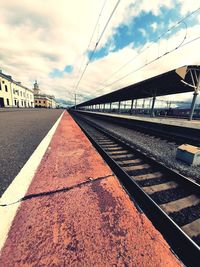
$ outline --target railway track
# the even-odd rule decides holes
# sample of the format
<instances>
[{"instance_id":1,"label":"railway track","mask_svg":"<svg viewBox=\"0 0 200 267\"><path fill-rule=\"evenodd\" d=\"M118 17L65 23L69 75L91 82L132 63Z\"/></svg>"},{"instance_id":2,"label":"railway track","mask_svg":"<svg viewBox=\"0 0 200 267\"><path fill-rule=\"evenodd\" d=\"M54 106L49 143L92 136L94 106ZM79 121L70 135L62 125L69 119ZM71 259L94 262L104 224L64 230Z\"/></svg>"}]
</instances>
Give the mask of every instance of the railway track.
<instances>
[{"instance_id":1,"label":"railway track","mask_svg":"<svg viewBox=\"0 0 200 267\"><path fill-rule=\"evenodd\" d=\"M108 163L127 191L132 199L136 202L140 209L146 213L156 227L160 230L171 246L173 250L187 266L199 266L200 258L200 186L194 182L179 174L173 171L132 147L123 141L111 135L104 129L85 118L73 114L74 118L93 144Z\"/></svg>"},{"instance_id":2,"label":"railway track","mask_svg":"<svg viewBox=\"0 0 200 267\"><path fill-rule=\"evenodd\" d=\"M163 139L178 144L188 143L195 146L200 146L199 130L195 129L191 129L186 127L177 127L173 125L167 125L144 121L128 119L126 118L110 116L108 115L89 112L81 111L77 111L81 114L85 116L88 116L95 119L96 118L100 120L112 123L129 129L133 129L134 131L141 132L141 133L153 136L157 138Z\"/></svg>"}]
</instances>

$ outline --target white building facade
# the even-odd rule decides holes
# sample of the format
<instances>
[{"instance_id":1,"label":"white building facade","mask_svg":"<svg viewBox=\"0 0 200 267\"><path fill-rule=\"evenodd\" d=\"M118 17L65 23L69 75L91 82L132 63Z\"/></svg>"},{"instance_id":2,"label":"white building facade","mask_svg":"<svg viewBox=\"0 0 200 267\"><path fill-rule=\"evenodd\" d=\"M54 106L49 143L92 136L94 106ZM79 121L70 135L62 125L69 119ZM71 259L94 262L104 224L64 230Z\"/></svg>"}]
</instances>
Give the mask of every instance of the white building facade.
<instances>
[{"instance_id":1,"label":"white building facade","mask_svg":"<svg viewBox=\"0 0 200 267\"><path fill-rule=\"evenodd\" d=\"M41 93L41 91L37 82L38 81L35 81L33 90L34 94L35 106L37 108L50 108L54 109L58 107L58 105L54 96L53 95L49 95L47 94Z\"/></svg>"},{"instance_id":2,"label":"white building facade","mask_svg":"<svg viewBox=\"0 0 200 267\"><path fill-rule=\"evenodd\" d=\"M29 108L33 108L34 106L34 95L32 90L24 86L19 82L13 80L11 76L7 75L6 75L0 71L0 107L12 107Z\"/></svg>"}]
</instances>

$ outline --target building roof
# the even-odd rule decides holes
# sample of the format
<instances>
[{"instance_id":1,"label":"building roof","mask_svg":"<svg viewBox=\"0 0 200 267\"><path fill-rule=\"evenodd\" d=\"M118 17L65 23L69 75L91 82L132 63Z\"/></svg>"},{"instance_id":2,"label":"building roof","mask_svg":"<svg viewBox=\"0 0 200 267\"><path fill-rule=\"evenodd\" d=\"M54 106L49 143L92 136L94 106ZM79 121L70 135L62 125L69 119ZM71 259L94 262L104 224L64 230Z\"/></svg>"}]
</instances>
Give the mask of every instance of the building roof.
<instances>
[{"instance_id":1,"label":"building roof","mask_svg":"<svg viewBox=\"0 0 200 267\"><path fill-rule=\"evenodd\" d=\"M34 98L35 100L40 99L45 99L50 101L52 99L48 98L50 97L44 94L34 94Z\"/></svg>"},{"instance_id":2,"label":"building roof","mask_svg":"<svg viewBox=\"0 0 200 267\"><path fill-rule=\"evenodd\" d=\"M1 70L0 72L0 76L5 79L6 79L11 82L29 91L32 93L34 92L30 89L21 84L21 82L13 80L12 76L11 75L7 75L3 73L2 72Z\"/></svg>"},{"instance_id":3,"label":"building roof","mask_svg":"<svg viewBox=\"0 0 200 267\"><path fill-rule=\"evenodd\" d=\"M173 94L189 92L194 91L194 87L189 85L193 84L191 71L196 71L200 72L200 65L191 65L189 66L184 66L177 69L172 70L162 74L128 86L118 90L101 96L88 101L82 103L76 106L78 107L90 105L107 103L114 102L136 99L148 98L148 97L168 95Z\"/></svg>"}]
</instances>

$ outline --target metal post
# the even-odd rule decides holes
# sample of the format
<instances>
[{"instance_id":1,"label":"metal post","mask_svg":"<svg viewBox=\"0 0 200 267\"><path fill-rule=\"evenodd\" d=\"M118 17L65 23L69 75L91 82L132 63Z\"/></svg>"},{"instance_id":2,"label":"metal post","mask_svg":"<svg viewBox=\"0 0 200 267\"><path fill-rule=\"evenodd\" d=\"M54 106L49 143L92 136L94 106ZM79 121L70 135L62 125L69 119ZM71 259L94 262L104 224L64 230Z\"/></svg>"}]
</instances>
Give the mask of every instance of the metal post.
<instances>
[{"instance_id":1,"label":"metal post","mask_svg":"<svg viewBox=\"0 0 200 267\"><path fill-rule=\"evenodd\" d=\"M152 99L149 99L149 110L151 106Z\"/></svg>"},{"instance_id":2,"label":"metal post","mask_svg":"<svg viewBox=\"0 0 200 267\"><path fill-rule=\"evenodd\" d=\"M150 116L153 117L154 115L154 109L156 97L155 95L153 98L151 110Z\"/></svg>"},{"instance_id":3,"label":"metal post","mask_svg":"<svg viewBox=\"0 0 200 267\"><path fill-rule=\"evenodd\" d=\"M190 113L189 118L189 120L190 122L193 118L193 116L195 108L196 99L198 95L198 92L194 92L193 96L193 100L192 101Z\"/></svg>"},{"instance_id":4,"label":"metal post","mask_svg":"<svg viewBox=\"0 0 200 267\"><path fill-rule=\"evenodd\" d=\"M120 113L120 107L121 101L119 101L118 106L118 113Z\"/></svg>"},{"instance_id":5,"label":"metal post","mask_svg":"<svg viewBox=\"0 0 200 267\"><path fill-rule=\"evenodd\" d=\"M191 108L189 118L189 120L190 122L193 118L194 111L195 109L196 99L198 95L200 87L200 73L198 79L197 83L194 94L193 93L193 98L191 106Z\"/></svg>"},{"instance_id":6,"label":"metal post","mask_svg":"<svg viewBox=\"0 0 200 267\"><path fill-rule=\"evenodd\" d=\"M131 103L130 115L132 115L133 111L134 98L133 100L132 98Z\"/></svg>"},{"instance_id":7,"label":"metal post","mask_svg":"<svg viewBox=\"0 0 200 267\"><path fill-rule=\"evenodd\" d=\"M145 99L143 99L143 103L142 107L144 110L145 106Z\"/></svg>"},{"instance_id":8,"label":"metal post","mask_svg":"<svg viewBox=\"0 0 200 267\"><path fill-rule=\"evenodd\" d=\"M124 104L124 113L126 109L126 101Z\"/></svg>"},{"instance_id":9,"label":"metal post","mask_svg":"<svg viewBox=\"0 0 200 267\"><path fill-rule=\"evenodd\" d=\"M110 101L110 112L112 112L112 103Z\"/></svg>"},{"instance_id":10,"label":"metal post","mask_svg":"<svg viewBox=\"0 0 200 267\"><path fill-rule=\"evenodd\" d=\"M135 101L135 113L136 115L137 103L137 98Z\"/></svg>"}]
</instances>

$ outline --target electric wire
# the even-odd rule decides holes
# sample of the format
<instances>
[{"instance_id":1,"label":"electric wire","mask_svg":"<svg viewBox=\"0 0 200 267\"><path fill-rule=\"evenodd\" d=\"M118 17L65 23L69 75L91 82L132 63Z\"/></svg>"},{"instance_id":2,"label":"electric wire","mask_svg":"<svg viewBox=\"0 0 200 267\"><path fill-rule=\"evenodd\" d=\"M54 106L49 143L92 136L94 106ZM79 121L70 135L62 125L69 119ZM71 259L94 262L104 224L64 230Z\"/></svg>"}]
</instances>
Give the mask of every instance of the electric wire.
<instances>
[{"instance_id":1,"label":"electric wire","mask_svg":"<svg viewBox=\"0 0 200 267\"><path fill-rule=\"evenodd\" d=\"M99 38L98 39L92 52L89 57L88 61L85 66L81 75L76 85L75 89L76 91L84 75L86 70L92 59L100 42L107 27L112 17L118 6L121 1L122 0L118 0L109 17Z\"/></svg>"},{"instance_id":2,"label":"electric wire","mask_svg":"<svg viewBox=\"0 0 200 267\"><path fill-rule=\"evenodd\" d=\"M86 49L86 52L89 50L91 43L95 33L101 17L103 11L106 4L107 0L105 0L102 7L100 12L96 23L91 36L90 40ZM79 73L80 74L83 63L82 62L79 68L77 77L79 77ZM74 89L77 87L75 84Z\"/></svg>"},{"instance_id":3,"label":"electric wire","mask_svg":"<svg viewBox=\"0 0 200 267\"><path fill-rule=\"evenodd\" d=\"M122 80L132 74L136 72L153 63L165 56L175 51L176 51L181 48L193 42L198 40L199 38L200 40L200 36L199 36L195 38L181 45L180 45L169 52L167 52L161 56L156 58L141 66L133 71L132 71L116 80L108 85L107 85L103 88L102 89L102 90L107 87L113 85L113 84Z\"/></svg>"},{"instance_id":4,"label":"electric wire","mask_svg":"<svg viewBox=\"0 0 200 267\"><path fill-rule=\"evenodd\" d=\"M125 67L138 57L147 50L153 45L158 42L161 38L167 34L178 26L183 23L187 33L187 25L184 21L196 13L200 11L200 7L190 13L184 17L182 18L172 26L171 27L166 30L168 31L163 32L159 37L152 41L152 43L146 47L142 47L138 52L136 56L135 56L125 63L113 73L105 80L101 83L104 83L110 80L113 76L119 72ZM97 90L96 92L103 90L105 88L110 85L110 84L105 86L104 87ZM167 53L166 51L165 55ZM117 79L116 83L118 81ZM184 41L186 38L183 40ZM159 56L158 57L159 59Z\"/></svg>"}]
</instances>

